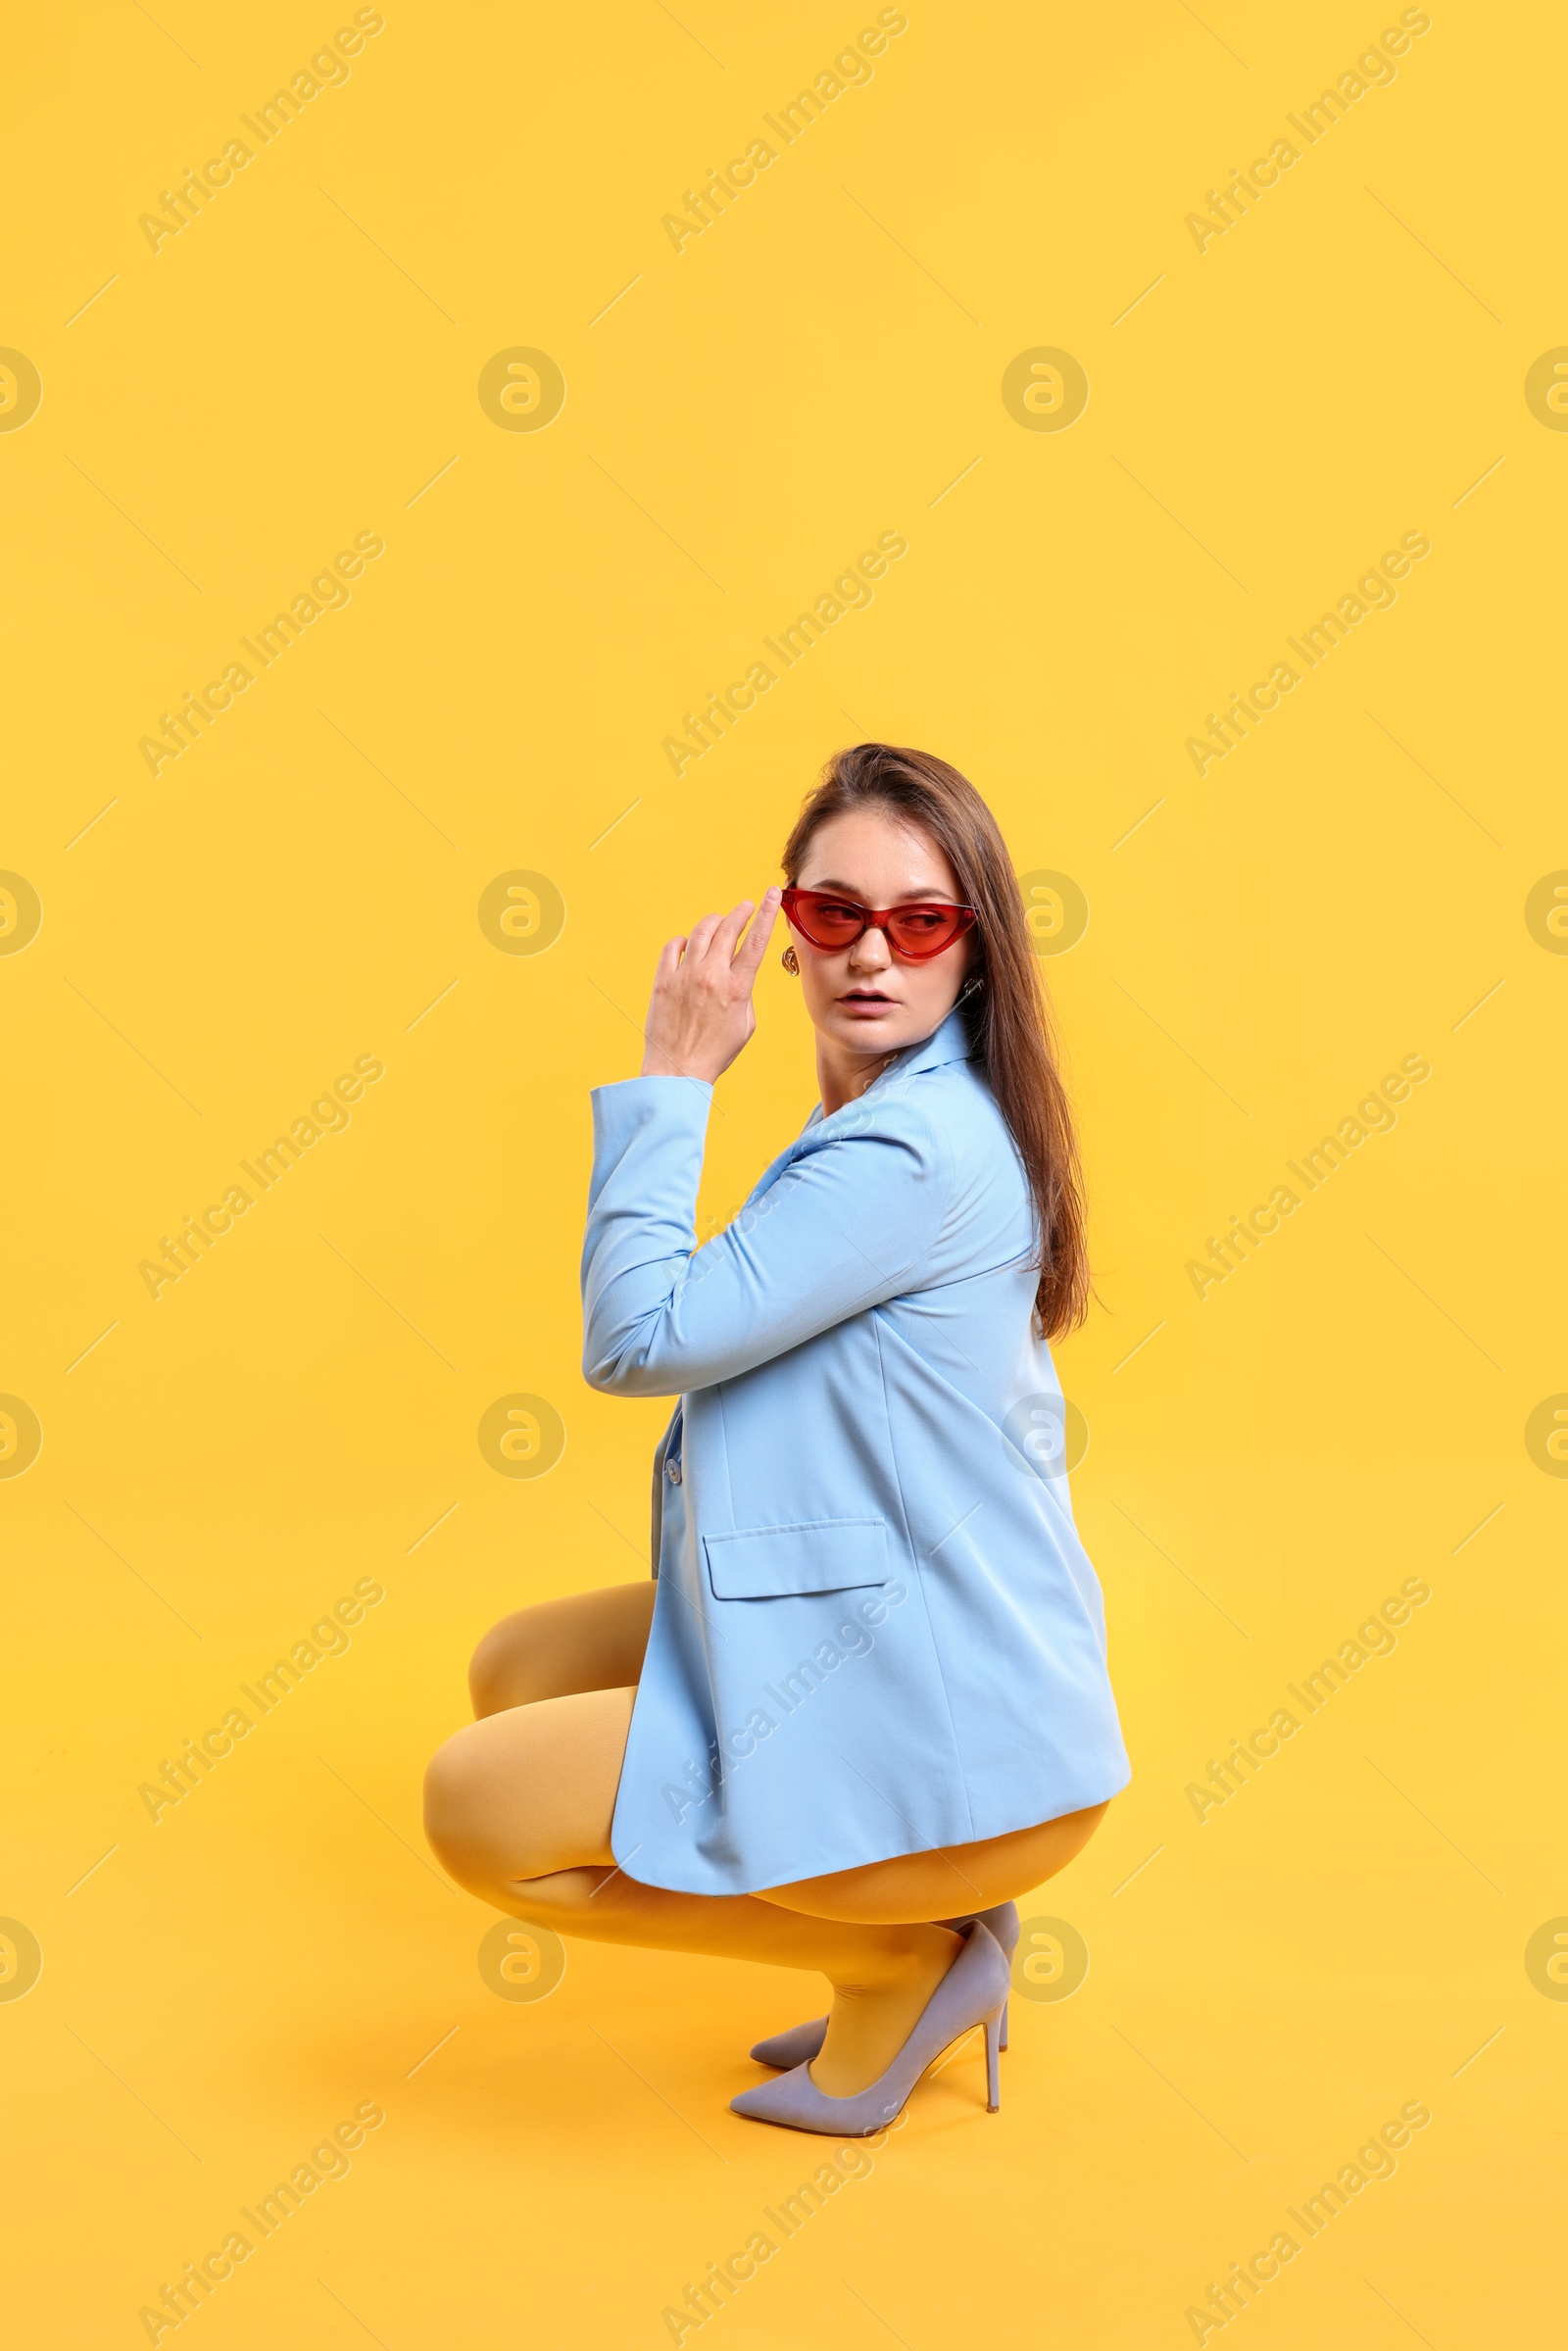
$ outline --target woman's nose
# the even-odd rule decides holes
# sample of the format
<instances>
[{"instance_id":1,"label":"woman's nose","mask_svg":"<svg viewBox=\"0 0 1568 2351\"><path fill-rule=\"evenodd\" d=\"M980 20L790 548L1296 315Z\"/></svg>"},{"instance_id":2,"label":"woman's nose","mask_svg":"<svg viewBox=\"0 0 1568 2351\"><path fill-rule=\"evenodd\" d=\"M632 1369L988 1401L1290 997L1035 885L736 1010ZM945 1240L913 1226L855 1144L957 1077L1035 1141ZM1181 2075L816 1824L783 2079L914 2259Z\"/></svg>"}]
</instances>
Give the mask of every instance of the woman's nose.
<instances>
[{"instance_id":1,"label":"woman's nose","mask_svg":"<svg viewBox=\"0 0 1568 2351\"><path fill-rule=\"evenodd\" d=\"M869 925L853 947L850 959L852 967L863 971L881 971L889 967L892 959L885 936L878 928Z\"/></svg>"}]
</instances>

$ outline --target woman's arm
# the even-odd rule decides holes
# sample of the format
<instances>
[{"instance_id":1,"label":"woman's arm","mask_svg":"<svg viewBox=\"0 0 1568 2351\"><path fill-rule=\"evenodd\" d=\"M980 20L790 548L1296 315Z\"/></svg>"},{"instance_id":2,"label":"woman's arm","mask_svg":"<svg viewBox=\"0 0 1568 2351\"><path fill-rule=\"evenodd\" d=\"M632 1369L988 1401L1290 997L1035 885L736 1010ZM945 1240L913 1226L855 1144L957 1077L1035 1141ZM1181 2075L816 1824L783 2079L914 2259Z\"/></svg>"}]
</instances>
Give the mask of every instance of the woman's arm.
<instances>
[{"instance_id":1,"label":"woman's arm","mask_svg":"<svg viewBox=\"0 0 1568 2351\"><path fill-rule=\"evenodd\" d=\"M585 1334L583 1376L598 1390L632 1395L677 1394L738 1375L917 1283L943 1222L953 1184L953 1158L945 1140L899 1086L846 1109L806 1138L800 1155L723 1234L697 1250L694 1215L712 1088L697 1079L654 1077L597 1090L593 1098L596 1149L582 1268Z\"/></svg>"}]
</instances>

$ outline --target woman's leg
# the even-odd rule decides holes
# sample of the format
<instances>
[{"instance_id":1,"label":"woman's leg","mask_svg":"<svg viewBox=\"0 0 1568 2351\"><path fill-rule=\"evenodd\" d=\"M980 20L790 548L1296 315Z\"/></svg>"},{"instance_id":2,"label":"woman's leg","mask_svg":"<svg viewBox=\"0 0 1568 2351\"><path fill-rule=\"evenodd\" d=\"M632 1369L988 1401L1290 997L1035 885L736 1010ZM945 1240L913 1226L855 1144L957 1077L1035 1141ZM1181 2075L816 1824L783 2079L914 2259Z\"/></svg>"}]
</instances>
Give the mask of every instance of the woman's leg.
<instances>
[{"instance_id":1,"label":"woman's leg","mask_svg":"<svg viewBox=\"0 0 1568 2351\"><path fill-rule=\"evenodd\" d=\"M866 1923L951 1916L992 1907L1032 1889L1063 1868L1083 1847L1108 1807L1104 1802L1023 1830L964 1846L934 1849L770 1889L761 1898L771 1905L818 1918ZM811 2077L828 2095L846 2095L876 2076L863 2072L865 1993L840 1991L833 2004L821 2052L811 2063ZM873 1989L872 2000L881 2003L884 1996ZM904 2029L911 2028L917 2008Z\"/></svg>"},{"instance_id":2,"label":"woman's leg","mask_svg":"<svg viewBox=\"0 0 1568 2351\"><path fill-rule=\"evenodd\" d=\"M609 1837L636 1690L627 1686L544 1698L488 1715L455 1734L431 1762L425 1784L425 1831L438 1859L457 1881L493 1907L570 1935L631 1945L694 1951L822 1972L834 1985L834 2046L813 2064L813 2078L829 2095L848 2095L877 2078L891 2061L960 1947L956 1935L925 1920L864 1923L814 1916L754 1896L712 1897L682 1894L640 1884L615 1867Z\"/></svg>"},{"instance_id":3,"label":"woman's leg","mask_svg":"<svg viewBox=\"0 0 1568 2351\"><path fill-rule=\"evenodd\" d=\"M536 1604L504 1617L481 1639L469 1666L469 1686L475 1717L482 1718L511 1707L578 1692L635 1686L640 1678L658 1585L651 1579L604 1588Z\"/></svg>"},{"instance_id":4,"label":"woman's leg","mask_svg":"<svg viewBox=\"0 0 1568 2351\"><path fill-rule=\"evenodd\" d=\"M432 1848L458 1882L499 1909L584 1938L708 1953L821 1971L835 1989L828 2035L811 2075L827 2095L850 2095L885 2071L956 1953L957 1937L929 1921L1003 1901L1052 1877L1082 1846L1106 1808L1102 1805L978 1844L912 1855L742 1897L690 1896L643 1885L614 1866L610 1831L654 1599L652 1579L539 1604L505 1618L481 1641L469 1671L477 1721L456 1735L433 1760L426 1782L426 1827Z\"/></svg>"},{"instance_id":5,"label":"woman's leg","mask_svg":"<svg viewBox=\"0 0 1568 2351\"><path fill-rule=\"evenodd\" d=\"M865 1923L959 1914L995 1906L1042 1884L1072 1861L1091 1837L1109 1805L1104 1802L1025 1829L966 1845L933 1849L766 1890L766 1901L815 1916Z\"/></svg>"}]
</instances>

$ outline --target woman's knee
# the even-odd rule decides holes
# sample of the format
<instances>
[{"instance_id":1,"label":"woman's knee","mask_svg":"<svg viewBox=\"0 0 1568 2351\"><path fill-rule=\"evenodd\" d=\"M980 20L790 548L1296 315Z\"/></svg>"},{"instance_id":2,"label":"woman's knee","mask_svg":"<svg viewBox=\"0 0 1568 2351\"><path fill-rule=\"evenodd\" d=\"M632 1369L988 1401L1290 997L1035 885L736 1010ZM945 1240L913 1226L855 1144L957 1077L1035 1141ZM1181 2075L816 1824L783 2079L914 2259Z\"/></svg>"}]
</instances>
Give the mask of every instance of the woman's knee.
<instances>
[{"instance_id":1,"label":"woman's knee","mask_svg":"<svg viewBox=\"0 0 1568 2351\"><path fill-rule=\"evenodd\" d=\"M509 1845L495 1806L494 1763L480 1725L466 1726L439 1748L427 1767L422 1793L426 1840L449 1875L468 1890L502 1908L511 1909L520 1900L526 1905L520 1914L541 1923L563 1926L583 1913L607 1872L603 1867L556 1870L534 1877L535 1858ZM514 1805L518 1791L514 1784L509 1791Z\"/></svg>"},{"instance_id":2,"label":"woman's knee","mask_svg":"<svg viewBox=\"0 0 1568 2351\"><path fill-rule=\"evenodd\" d=\"M429 1762L423 1784L423 1820L427 1841L451 1876L466 1884L477 1876L483 1877L487 1846L484 1759L472 1737L473 1726L467 1726L446 1741Z\"/></svg>"},{"instance_id":3,"label":"woman's knee","mask_svg":"<svg viewBox=\"0 0 1568 2351\"><path fill-rule=\"evenodd\" d=\"M427 1769L424 1797L426 1830L431 1846L454 1877L476 1892L608 1858L610 1830L634 1692L622 1690L580 1694L505 1709L462 1728L438 1750Z\"/></svg>"},{"instance_id":4,"label":"woman's knee","mask_svg":"<svg viewBox=\"0 0 1568 2351\"><path fill-rule=\"evenodd\" d=\"M509 1708L556 1697L634 1685L640 1676L653 1609L655 1588L651 1582L599 1589L533 1604L500 1620L481 1640L469 1664L469 1687L475 1714L480 1719Z\"/></svg>"},{"instance_id":5,"label":"woman's knee","mask_svg":"<svg viewBox=\"0 0 1568 2351\"><path fill-rule=\"evenodd\" d=\"M528 1622L534 1610L516 1610L491 1627L478 1642L468 1665L468 1684L474 1714L478 1719L527 1699L513 1693L526 1689L529 1655L535 1644L530 1639Z\"/></svg>"}]
</instances>

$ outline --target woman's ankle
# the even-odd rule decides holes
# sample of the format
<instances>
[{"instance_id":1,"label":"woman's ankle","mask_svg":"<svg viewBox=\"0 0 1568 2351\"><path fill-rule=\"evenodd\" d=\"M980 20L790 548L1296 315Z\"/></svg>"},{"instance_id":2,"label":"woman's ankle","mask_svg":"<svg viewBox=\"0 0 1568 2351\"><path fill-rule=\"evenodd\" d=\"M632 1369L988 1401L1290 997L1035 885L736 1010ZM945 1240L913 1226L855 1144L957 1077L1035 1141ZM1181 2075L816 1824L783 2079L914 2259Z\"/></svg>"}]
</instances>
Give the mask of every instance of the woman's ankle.
<instances>
[{"instance_id":1,"label":"woman's ankle","mask_svg":"<svg viewBox=\"0 0 1568 2351\"><path fill-rule=\"evenodd\" d=\"M842 2097L857 2094L887 2071L962 1948L962 1937L951 1931L933 1926L894 1931L903 1939L888 1950L886 1967L834 1980L834 1998L822 2050L810 2063L810 2079L826 2095Z\"/></svg>"},{"instance_id":2,"label":"woman's ankle","mask_svg":"<svg viewBox=\"0 0 1568 2351\"><path fill-rule=\"evenodd\" d=\"M842 1971L828 1971L835 1995L852 2000L869 1999L902 1989L920 1980L940 1981L960 1950L962 1938L951 1930L924 1924L875 1930L880 1941L850 1955Z\"/></svg>"}]
</instances>

